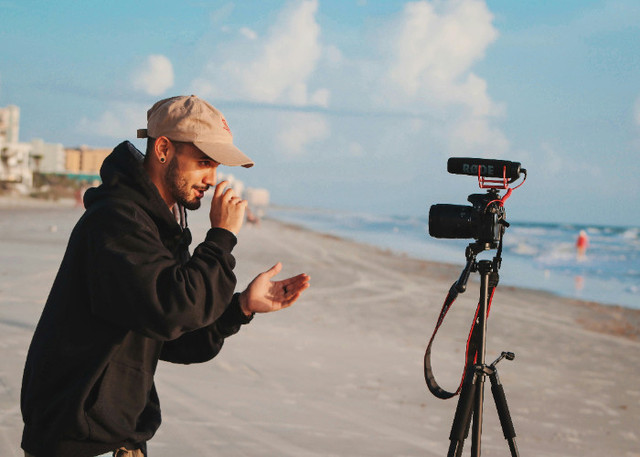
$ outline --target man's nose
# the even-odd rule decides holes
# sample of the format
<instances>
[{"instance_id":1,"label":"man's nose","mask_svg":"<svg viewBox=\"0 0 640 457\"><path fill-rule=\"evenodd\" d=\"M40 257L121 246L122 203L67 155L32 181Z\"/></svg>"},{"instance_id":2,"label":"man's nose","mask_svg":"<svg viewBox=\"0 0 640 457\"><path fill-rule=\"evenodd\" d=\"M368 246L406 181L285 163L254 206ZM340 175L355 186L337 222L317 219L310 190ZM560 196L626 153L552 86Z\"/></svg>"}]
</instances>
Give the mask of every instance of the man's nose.
<instances>
[{"instance_id":1,"label":"man's nose","mask_svg":"<svg viewBox=\"0 0 640 457\"><path fill-rule=\"evenodd\" d=\"M215 167L206 174L204 179L203 182L209 186L215 186L216 184L216 180L217 176Z\"/></svg>"}]
</instances>

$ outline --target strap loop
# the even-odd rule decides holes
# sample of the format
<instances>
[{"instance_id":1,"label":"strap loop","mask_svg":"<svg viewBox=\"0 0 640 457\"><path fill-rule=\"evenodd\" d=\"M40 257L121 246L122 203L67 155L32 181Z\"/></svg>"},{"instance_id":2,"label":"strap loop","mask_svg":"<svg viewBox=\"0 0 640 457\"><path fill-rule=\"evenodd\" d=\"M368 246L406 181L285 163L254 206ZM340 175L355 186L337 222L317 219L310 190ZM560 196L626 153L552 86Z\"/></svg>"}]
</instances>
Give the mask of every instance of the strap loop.
<instances>
[{"instance_id":1,"label":"strap loop","mask_svg":"<svg viewBox=\"0 0 640 457\"><path fill-rule=\"evenodd\" d=\"M462 388L467 372L469 366L475 363L479 347L478 343L479 327L476 325L478 321L478 315L482 303L478 303L471 326L465 352L465 363L459 385L455 392L450 392L444 389L436 382L431 363L431 350L432 344L439 329L443 322L445 317L458 295L454 284L450 290L441 310L436 326L426 349L424 359L424 375L427 386L431 393L438 398L443 399L449 399L459 394ZM489 299L487 313L487 319L495 290L495 285L489 287Z\"/></svg>"}]
</instances>

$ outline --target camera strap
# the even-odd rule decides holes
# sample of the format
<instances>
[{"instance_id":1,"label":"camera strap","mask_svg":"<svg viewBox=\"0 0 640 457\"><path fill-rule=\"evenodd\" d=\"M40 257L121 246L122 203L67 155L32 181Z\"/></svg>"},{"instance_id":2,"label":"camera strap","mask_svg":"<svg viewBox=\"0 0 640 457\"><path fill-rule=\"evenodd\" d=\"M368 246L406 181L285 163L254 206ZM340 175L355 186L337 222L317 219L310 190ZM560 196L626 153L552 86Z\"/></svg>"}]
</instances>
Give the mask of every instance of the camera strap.
<instances>
[{"instance_id":1,"label":"camera strap","mask_svg":"<svg viewBox=\"0 0 640 457\"><path fill-rule=\"evenodd\" d=\"M481 308L481 303L479 302L472 322L466 346L465 357L465 363L460 383L455 392L450 392L444 389L436 382L431 363L431 352L432 344L439 329L443 322L446 315L456 299L458 294L454 284L450 290L441 310L437 323L426 350L424 358L424 373L427 386L433 395L442 399L449 399L459 394L461 390L469 367L476 362L481 343L479 340L480 330L478 325L478 314ZM489 287L488 293L489 298L487 310L487 319L495 290L495 284Z\"/></svg>"}]
</instances>

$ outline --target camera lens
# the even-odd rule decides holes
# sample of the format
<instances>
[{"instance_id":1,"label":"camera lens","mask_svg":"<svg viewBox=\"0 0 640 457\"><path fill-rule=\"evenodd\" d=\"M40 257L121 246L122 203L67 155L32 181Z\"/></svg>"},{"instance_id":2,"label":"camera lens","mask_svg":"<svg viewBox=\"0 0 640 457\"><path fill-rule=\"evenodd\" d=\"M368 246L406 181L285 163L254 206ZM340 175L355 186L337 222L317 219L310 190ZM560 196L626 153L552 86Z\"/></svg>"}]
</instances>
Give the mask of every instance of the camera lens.
<instances>
[{"instance_id":1,"label":"camera lens","mask_svg":"<svg viewBox=\"0 0 640 457\"><path fill-rule=\"evenodd\" d=\"M437 204L431 206L429 213L429 235L436 238L459 239L474 238L476 235L478 222L477 220L477 214L472 206L445 204Z\"/></svg>"}]
</instances>

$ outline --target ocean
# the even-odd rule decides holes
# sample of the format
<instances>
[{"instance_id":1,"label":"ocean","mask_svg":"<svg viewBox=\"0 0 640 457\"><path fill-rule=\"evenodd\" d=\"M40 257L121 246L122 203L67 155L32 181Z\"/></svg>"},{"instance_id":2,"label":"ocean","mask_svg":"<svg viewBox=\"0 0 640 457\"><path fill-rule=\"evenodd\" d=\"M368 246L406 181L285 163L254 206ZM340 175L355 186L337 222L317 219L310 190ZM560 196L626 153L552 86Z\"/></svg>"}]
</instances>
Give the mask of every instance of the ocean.
<instances>
[{"instance_id":1,"label":"ocean","mask_svg":"<svg viewBox=\"0 0 640 457\"><path fill-rule=\"evenodd\" d=\"M510 225L503 238L502 266L499 271L501 284L547 291L561 296L640 309L640 227L622 227L608 226L517 222L509 220ZM460 265L461 269L466 262L465 249L472 240L460 239L435 239L428 235L428 216L384 216L359 213L348 213L326 210L276 207L270 207L265 215L274 219L299 225L313 230L372 245L421 259ZM586 232L589 242L585 257L579 259L576 253L576 240L581 229ZM478 259L491 259L496 253L495 249L479 254ZM451 277L452 284L458 277ZM447 291L443 289L443 299Z\"/></svg>"}]
</instances>

